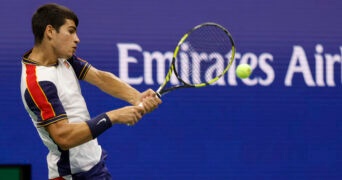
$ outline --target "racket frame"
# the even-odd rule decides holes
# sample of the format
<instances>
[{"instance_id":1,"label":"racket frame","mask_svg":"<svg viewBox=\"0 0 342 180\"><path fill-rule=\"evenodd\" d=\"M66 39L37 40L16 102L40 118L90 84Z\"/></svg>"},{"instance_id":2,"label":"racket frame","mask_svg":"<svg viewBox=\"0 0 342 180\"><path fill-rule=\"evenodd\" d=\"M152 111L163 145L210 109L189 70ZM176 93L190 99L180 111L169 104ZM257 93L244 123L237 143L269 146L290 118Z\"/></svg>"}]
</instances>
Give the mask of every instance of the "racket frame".
<instances>
[{"instance_id":1,"label":"racket frame","mask_svg":"<svg viewBox=\"0 0 342 180\"><path fill-rule=\"evenodd\" d=\"M171 64L167 74L164 81L157 90L156 93L159 98L163 95L169 92L179 88L197 88L204 87L206 86L214 83L224 75L229 69L233 62L235 58L235 51L236 53L235 43L230 32L227 29L220 25L216 23L212 22L207 22L198 25L194 27L182 36L174 50ZM231 55L228 64L220 75L219 75L207 82L198 84L190 84L182 80L182 79L179 75L175 67L177 56L179 52L180 47L182 44L188 37L192 32L204 26L215 26L219 28L225 32L229 38L229 39L231 43ZM183 84L173 86L165 89L166 84L170 81L173 71L176 76L176 78Z\"/></svg>"}]
</instances>

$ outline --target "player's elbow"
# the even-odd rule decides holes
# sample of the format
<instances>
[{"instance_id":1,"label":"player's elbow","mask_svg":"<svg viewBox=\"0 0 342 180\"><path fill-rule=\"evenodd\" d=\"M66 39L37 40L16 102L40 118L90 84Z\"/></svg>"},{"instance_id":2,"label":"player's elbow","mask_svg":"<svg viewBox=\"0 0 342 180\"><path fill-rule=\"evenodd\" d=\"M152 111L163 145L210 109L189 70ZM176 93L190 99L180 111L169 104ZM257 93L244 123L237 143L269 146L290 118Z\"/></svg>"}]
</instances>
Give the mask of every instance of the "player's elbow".
<instances>
[{"instance_id":1,"label":"player's elbow","mask_svg":"<svg viewBox=\"0 0 342 180\"><path fill-rule=\"evenodd\" d=\"M54 141L60 149L65 150L69 150L71 148L75 147L76 145L75 143L69 134L68 131L55 131L55 132L52 136L52 137Z\"/></svg>"},{"instance_id":2,"label":"player's elbow","mask_svg":"<svg viewBox=\"0 0 342 180\"><path fill-rule=\"evenodd\" d=\"M73 147L75 147L75 138L72 138L71 133L72 135L73 128L71 128L70 124L69 124L67 119L63 120L61 120L46 126L46 130L47 130L50 136L53 140L53 141L59 148L63 150L67 150Z\"/></svg>"},{"instance_id":3,"label":"player's elbow","mask_svg":"<svg viewBox=\"0 0 342 180\"><path fill-rule=\"evenodd\" d=\"M82 126L86 125L84 124L86 123L78 123L70 124L67 119L66 119L51 124L46 127L46 129L48 132L53 141L60 149L64 150L68 150L79 145L88 141L91 139L90 136L85 136L82 130Z\"/></svg>"},{"instance_id":4,"label":"player's elbow","mask_svg":"<svg viewBox=\"0 0 342 180\"><path fill-rule=\"evenodd\" d=\"M63 138L56 138L56 139L55 141L59 148L63 150L68 150L72 148L73 146L67 139Z\"/></svg>"}]
</instances>

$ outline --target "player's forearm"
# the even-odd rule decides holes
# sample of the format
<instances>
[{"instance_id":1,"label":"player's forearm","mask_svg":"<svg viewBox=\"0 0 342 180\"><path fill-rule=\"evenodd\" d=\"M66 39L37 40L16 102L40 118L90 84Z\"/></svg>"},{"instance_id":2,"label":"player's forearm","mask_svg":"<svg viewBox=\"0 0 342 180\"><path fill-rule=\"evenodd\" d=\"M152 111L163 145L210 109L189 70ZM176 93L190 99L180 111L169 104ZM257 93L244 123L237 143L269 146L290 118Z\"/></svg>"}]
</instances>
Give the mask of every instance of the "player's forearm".
<instances>
[{"instance_id":1,"label":"player's forearm","mask_svg":"<svg viewBox=\"0 0 342 180\"><path fill-rule=\"evenodd\" d=\"M66 119L56 122L47 126L46 128L50 135L53 139L58 145L61 149L66 150L77 146L96 138L105 131L111 127L113 123L109 116L105 113L103 113L92 119L88 120L84 122L71 123Z\"/></svg>"},{"instance_id":2,"label":"player's forearm","mask_svg":"<svg viewBox=\"0 0 342 180\"><path fill-rule=\"evenodd\" d=\"M139 103L140 99L140 92L135 89L134 88L111 73L102 71L101 70L100 75L101 82L98 87L103 91L110 95L125 101L133 105L137 105Z\"/></svg>"},{"instance_id":3,"label":"player's forearm","mask_svg":"<svg viewBox=\"0 0 342 180\"><path fill-rule=\"evenodd\" d=\"M69 149L80 145L89 141L93 139L90 131L88 126L84 123L79 123L77 124L68 124L72 127L69 128L71 129L66 135L64 139L64 143L60 145L62 149Z\"/></svg>"},{"instance_id":4,"label":"player's forearm","mask_svg":"<svg viewBox=\"0 0 342 180\"><path fill-rule=\"evenodd\" d=\"M144 110L141 106L127 106L122 108L114 110L109 111L101 114L94 118L84 122L74 123L69 123L67 119L56 122L47 126L46 128L50 135L58 145L61 149L66 150L77 146L96 138L112 126L112 124L121 124L134 125L142 117Z\"/></svg>"},{"instance_id":5,"label":"player's forearm","mask_svg":"<svg viewBox=\"0 0 342 180\"><path fill-rule=\"evenodd\" d=\"M91 140L92 138L93 140L92 135L90 130L88 126L85 122L75 123L69 123L67 119L48 125L46 128L50 135L53 139L58 145L61 149L66 150L75 147Z\"/></svg>"}]
</instances>

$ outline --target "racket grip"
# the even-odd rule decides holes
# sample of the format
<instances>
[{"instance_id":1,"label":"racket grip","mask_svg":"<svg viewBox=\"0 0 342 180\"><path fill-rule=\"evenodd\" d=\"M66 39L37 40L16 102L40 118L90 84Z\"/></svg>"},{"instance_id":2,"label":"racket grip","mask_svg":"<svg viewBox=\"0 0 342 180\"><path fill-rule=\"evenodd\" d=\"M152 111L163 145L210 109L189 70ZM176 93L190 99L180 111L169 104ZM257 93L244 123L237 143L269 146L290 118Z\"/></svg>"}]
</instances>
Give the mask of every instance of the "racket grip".
<instances>
[{"instance_id":1,"label":"racket grip","mask_svg":"<svg viewBox=\"0 0 342 180\"><path fill-rule=\"evenodd\" d=\"M158 90L156 93L156 96L159 98L161 98L161 95Z\"/></svg>"}]
</instances>

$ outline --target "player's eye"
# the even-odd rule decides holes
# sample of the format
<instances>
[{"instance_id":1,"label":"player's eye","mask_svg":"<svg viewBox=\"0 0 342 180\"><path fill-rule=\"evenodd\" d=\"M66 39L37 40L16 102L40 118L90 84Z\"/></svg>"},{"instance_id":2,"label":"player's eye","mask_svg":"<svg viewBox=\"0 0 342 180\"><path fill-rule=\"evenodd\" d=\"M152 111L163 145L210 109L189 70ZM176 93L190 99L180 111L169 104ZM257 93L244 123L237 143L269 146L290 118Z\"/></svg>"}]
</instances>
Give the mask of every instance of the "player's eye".
<instances>
[{"instance_id":1,"label":"player's eye","mask_svg":"<svg viewBox=\"0 0 342 180\"><path fill-rule=\"evenodd\" d=\"M70 34L72 34L76 33L76 29L75 28L71 28L68 30Z\"/></svg>"}]
</instances>

